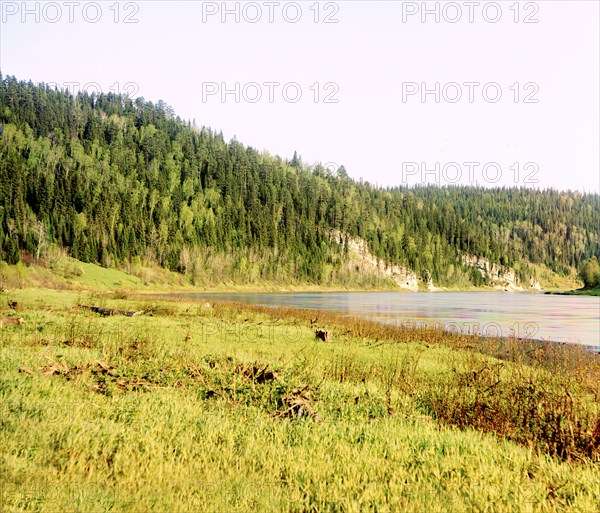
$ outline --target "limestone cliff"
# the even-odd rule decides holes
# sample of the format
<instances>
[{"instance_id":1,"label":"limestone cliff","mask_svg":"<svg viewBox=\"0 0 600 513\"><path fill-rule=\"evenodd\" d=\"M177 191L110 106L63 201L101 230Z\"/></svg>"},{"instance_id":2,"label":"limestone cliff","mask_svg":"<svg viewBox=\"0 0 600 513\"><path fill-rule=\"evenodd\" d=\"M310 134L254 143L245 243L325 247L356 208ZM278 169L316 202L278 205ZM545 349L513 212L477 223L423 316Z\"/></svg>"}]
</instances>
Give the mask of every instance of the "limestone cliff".
<instances>
[{"instance_id":1,"label":"limestone cliff","mask_svg":"<svg viewBox=\"0 0 600 513\"><path fill-rule=\"evenodd\" d=\"M532 289L537 290L543 290L540 284L535 278L531 277L526 284L518 278L514 269L494 263L490 263L488 259L471 255L465 254L461 256L463 264L470 267L474 267L480 272L482 276L488 278L492 286L498 290L511 291L523 291Z\"/></svg>"},{"instance_id":2,"label":"limestone cliff","mask_svg":"<svg viewBox=\"0 0 600 513\"><path fill-rule=\"evenodd\" d=\"M399 288L412 291L418 291L418 278L416 274L409 269L395 265L391 265L375 256L369 251L368 244L363 239L359 238L348 237L344 235L343 238L347 238L348 250L347 265L356 271L366 273L374 273L379 276L389 278L394 281ZM339 231L335 231L330 234L333 239L339 242L341 233Z\"/></svg>"}]
</instances>

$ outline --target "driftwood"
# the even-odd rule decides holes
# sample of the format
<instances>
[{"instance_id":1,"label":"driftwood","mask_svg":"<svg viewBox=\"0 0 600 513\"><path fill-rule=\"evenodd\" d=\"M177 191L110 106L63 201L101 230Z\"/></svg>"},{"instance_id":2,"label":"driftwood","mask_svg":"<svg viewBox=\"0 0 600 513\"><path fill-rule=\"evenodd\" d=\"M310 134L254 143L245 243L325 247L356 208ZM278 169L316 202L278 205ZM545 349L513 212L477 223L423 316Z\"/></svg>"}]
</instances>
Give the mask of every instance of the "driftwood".
<instances>
[{"instance_id":1,"label":"driftwood","mask_svg":"<svg viewBox=\"0 0 600 513\"><path fill-rule=\"evenodd\" d=\"M5 317L1 319L0 320L0 328L2 328L4 324L8 324L19 325L23 323L24 319L20 317Z\"/></svg>"},{"instance_id":2,"label":"driftwood","mask_svg":"<svg viewBox=\"0 0 600 513\"><path fill-rule=\"evenodd\" d=\"M330 335L328 331L317 329L315 332L315 338L323 341L324 342L328 342L330 339Z\"/></svg>"},{"instance_id":3,"label":"driftwood","mask_svg":"<svg viewBox=\"0 0 600 513\"><path fill-rule=\"evenodd\" d=\"M134 311L126 311L117 309L102 307L81 305L81 309L82 308L88 309L95 313L97 313L103 316L122 315L130 317L134 317L142 314L142 311L132 312Z\"/></svg>"}]
</instances>

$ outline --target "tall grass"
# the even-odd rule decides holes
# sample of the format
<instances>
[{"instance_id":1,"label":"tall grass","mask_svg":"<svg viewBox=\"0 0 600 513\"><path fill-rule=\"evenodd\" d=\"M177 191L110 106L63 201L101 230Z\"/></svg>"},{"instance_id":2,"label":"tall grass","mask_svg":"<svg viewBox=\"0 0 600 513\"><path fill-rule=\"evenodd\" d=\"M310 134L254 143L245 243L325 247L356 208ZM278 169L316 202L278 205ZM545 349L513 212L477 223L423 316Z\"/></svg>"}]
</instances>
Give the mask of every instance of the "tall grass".
<instances>
[{"instance_id":1,"label":"tall grass","mask_svg":"<svg viewBox=\"0 0 600 513\"><path fill-rule=\"evenodd\" d=\"M388 326L326 313L188 301L145 300L126 293L86 296L69 292L19 291L9 298L18 302L24 325L3 327L0 341L0 445L3 457L0 478L2 501L8 511L435 511L598 511L600 502L597 357L568 347L531 346L516 340L484 340L425 329ZM76 306L91 303L147 313L139 317L102 317ZM316 327L333 331L332 343L314 340Z\"/></svg>"}]
</instances>

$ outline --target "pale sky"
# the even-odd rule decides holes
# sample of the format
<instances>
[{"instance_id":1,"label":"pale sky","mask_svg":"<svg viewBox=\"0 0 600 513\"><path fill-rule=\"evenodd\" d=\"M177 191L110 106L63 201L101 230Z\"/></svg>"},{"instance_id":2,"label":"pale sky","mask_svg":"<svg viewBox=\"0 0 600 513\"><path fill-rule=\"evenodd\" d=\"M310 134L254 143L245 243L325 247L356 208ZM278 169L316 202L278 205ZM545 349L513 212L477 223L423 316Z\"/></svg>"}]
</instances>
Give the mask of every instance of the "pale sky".
<instances>
[{"instance_id":1,"label":"pale sky","mask_svg":"<svg viewBox=\"0 0 600 513\"><path fill-rule=\"evenodd\" d=\"M296 149L305 162L345 166L350 176L386 186L427 182L524 186L600 192L600 26L599 1L405 2L400 1L264 2L137 1L133 2L15 2L0 0L0 68L3 74L35 82L76 83L108 92L112 88L155 102L162 98L181 117L223 131L227 140L235 136L244 144L290 159ZM223 88L232 91L222 98ZM423 88L432 91L422 98Z\"/></svg>"}]
</instances>

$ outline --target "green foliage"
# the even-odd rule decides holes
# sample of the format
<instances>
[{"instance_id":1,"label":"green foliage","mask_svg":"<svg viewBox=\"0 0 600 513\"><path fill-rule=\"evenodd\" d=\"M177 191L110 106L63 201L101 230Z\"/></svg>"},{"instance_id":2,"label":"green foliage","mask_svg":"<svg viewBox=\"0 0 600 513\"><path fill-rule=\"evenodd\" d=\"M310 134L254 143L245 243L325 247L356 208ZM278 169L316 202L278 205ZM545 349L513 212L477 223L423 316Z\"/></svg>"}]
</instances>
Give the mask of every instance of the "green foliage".
<instances>
[{"instance_id":1,"label":"green foliage","mask_svg":"<svg viewBox=\"0 0 600 513\"><path fill-rule=\"evenodd\" d=\"M579 277L583 280L585 288L593 288L600 287L600 265L596 256L593 257L584 261L581 265L579 269Z\"/></svg>"},{"instance_id":2,"label":"green foliage","mask_svg":"<svg viewBox=\"0 0 600 513\"><path fill-rule=\"evenodd\" d=\"M567 274L584 260L600 253L600 239L598 229L599 195L570 192L457 187L381 188L350 179L345 169L334 175L318 165L310 169L297 153L290 161L244 146L235 140L225 143L222 134L181 121L164 102L153 103L112 94L76 95L8 77L0 80L0 123L5 127L0 138L0 258L14 264L26 253L38 259L53 247L65 248L77 260L109 266L127 265L139 258L148 266L156 265L187 274L192 282L206 282L207 260L225 257L236 264L221 269L222 281L278 281L320 284L343 281L343 265L347 255L347 240L331 240L333 230L366 240L372 253L388 263L409 267L417 273L427 268L436 284L453 285L469 280L478 285L484 282L478 274L463 270L460 255L467 253L504 265L543 264L558 274Z\"/></svg>"}]
</instances>

